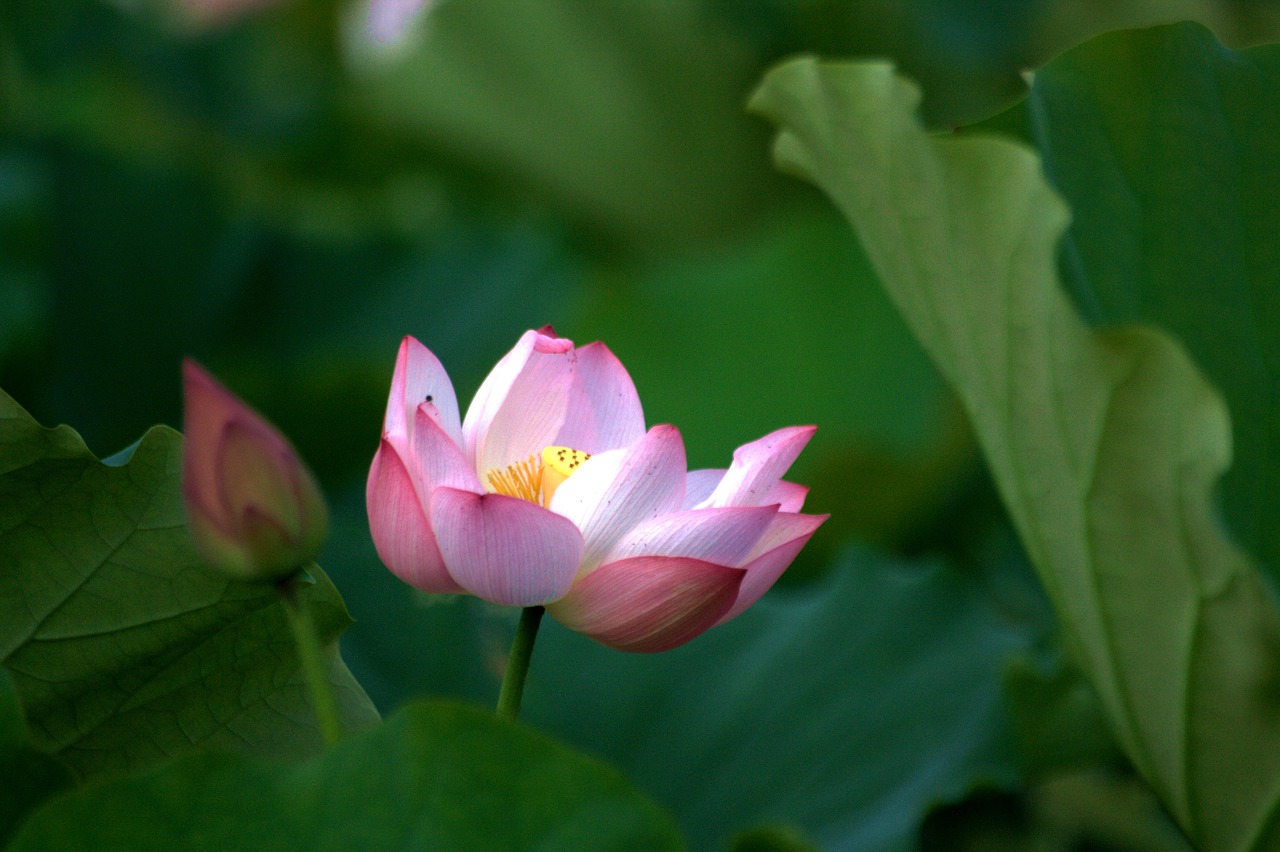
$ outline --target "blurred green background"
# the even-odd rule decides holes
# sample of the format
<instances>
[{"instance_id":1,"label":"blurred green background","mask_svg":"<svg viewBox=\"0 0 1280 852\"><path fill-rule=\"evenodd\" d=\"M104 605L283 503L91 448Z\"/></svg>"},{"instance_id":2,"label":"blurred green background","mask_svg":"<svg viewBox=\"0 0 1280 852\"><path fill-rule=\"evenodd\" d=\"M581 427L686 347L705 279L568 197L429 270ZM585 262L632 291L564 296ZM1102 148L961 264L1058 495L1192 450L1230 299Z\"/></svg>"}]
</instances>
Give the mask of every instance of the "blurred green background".
<instances>
[{"instance_id":1,"label":"blurred green background","mask_svg":"<svg viewBox=\"0 0 1280 852\"><path fill-rule=\"evenodd\" d=\"M964 843L1073 843L1086 836L1109 848L1166 848L1168 826L1119 763L1103 733L1084 743L1074 734L1097 713L1083 685L1056 657L1052 620L1002 514L958 407L882 292L846 223L811 186L776 173L769 156L770 128L742 111L747 96L771 63L796 52L893 58L925 87L925 121L943 130L987 118L1023 93L1022 71L1101 30L1196 16L1233 45L1261 41L1280 30L1272 3L1051 0L669 0L442 0L394 50L362 42L359 3L273 2L210 22L191 18L196 1L5 0L0 5L0 385L45 424L71 423L101 457L128 446L153 422L181 423L179 360L192 354L280 425L318 473L335 508L334 538L322 560L358 620L342 640L349 665L385 714L408 696L430 692L491 702L512 616L469 601L430 601L399 584L379 565L368 535L362 496L400 337L412 333L442 358L463 401L524 329L548 323L579 343L602 338L632 371L650 424L671 421L684 433L691 466L725 466L734 447L787 424L818 423L819 433L789 477L813 486L807 510L832 514L753 627L768 639L720 630L669 656L625 659L552 626L533 663L530 721L609 759L675 811L699 848L754 823L796 824L825 845L917 843L927 848L965 848ZM886 730L878 755L859 750L830 767L790 766L771 789L734 792L724 776L775 771L763 746L733 773L733 754L707 747L700 724L733 741L767 736L782 762L789 731ZM891 722L958 675L991 705L971 729ZM844 634L806 644L792 634L837 629L854 617L864 622L850 676L823 657ZM851 816L838 800L794 802L817 772L886 820ZM922 760L950 741L982 756L938 781ZM779 679L795 698L773 716L720 717L725 707L758 706ZM695 805L670 777L698 753L690 783L723 797ZM889 568L881 554L933 561ZM969 655L959 662L938 653L950 641ZM778 647L795 657L778 670Z\"/></svg>"}]
</instances>

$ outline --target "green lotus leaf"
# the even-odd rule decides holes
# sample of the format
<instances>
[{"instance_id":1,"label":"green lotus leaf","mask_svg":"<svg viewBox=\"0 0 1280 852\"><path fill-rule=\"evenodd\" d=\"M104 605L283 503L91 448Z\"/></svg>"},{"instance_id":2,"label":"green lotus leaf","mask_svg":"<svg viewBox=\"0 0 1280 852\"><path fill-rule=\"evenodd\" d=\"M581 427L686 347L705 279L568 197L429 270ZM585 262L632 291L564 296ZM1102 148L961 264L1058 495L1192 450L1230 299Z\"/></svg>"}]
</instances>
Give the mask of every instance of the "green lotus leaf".
<instances>
[{"instance_id":1,"label":"green lotus leaf","mask_svg":"<svg viewBox=\"0 0 1280 852\"><path fill-rule=\"evenodd\" d=\"M105 463L93 457L73 429L40 427L14 400L0 392L0 660L14 682L35 746L58 757L80 777L131 771L196 749L221 748L279 757L303 756L319 749L320 739L284 612L272 586L231 581L202 566L187 533L181 494L181 435L166 427L152 428L133 449ZM344 725L354 729L377 721L377 711L341 660L336 641L351 619L337 591L321 570L311 569L315 582L299 592L324 644L328 674Z\"/></svg>"},{"instance_id":2,"label":"green lotus leaf","mask_svg":"<svg viewBox=\"0 0 1280 852\"><path fill-rule=\"evenodd\" d=\"M1236 849L1280 839L1269 823L1280 785L1280 705L1274 688L1280 619L1267 587L1245 554L1227 538L1215 514L1213 487L1231 460L1231 432L1227 408L1181 347L1166 335L1146 329L1091 331L1058 285L1057 247L1069 220L1067 208L1045 182L1038 157L1022 145L991 136L930 137L914 115L920 92L885 63L824 63L803 57L774 69L754 96L751 106L780 125L775 151L780 166L811 179L829 194L855 227L890 296L964 403L1006 505L1052 601L1069 645L1093 684L1122 747L1190 837L1208 848Z\"/></svg>"},{"instance_id":3,"label":"green lotus leaf","mask_svg":"<svg viewBox=\"0 0 1280 852\"><path fill-rule=\"evenodd\" d=\"M351 738L309 762L286 766L229 754L190 755L162 769L78 790L37 812L18 835L11 849L175 849L198 850L394 849L489 850L497 849L678 850L684 847L671 819L627 784L617 772L531 730L496 718L489 712L453 704L424 702L408 705L382 725Z\"/></svg>"}]
</instances>

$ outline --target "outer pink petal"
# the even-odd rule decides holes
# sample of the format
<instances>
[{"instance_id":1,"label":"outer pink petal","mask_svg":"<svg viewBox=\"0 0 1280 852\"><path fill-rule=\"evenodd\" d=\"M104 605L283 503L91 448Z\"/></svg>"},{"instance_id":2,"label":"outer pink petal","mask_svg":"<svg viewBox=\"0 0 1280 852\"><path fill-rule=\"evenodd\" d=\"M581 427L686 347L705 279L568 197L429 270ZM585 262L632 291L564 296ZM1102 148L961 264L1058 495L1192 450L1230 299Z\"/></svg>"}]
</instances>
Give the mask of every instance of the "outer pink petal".
<instances>
[{"instance_id":1,"label":"outer pink petal","mask_svg":"<svg viewBox=\"0 0 1280 852\"><path fill-rule=\"evenodd\" d=\"M637 526L612 548L604 561L611 562L643 555L693 558L728 566L736 567L749 560L749 555L776 515L776 506L686 510L667 514Z\"/></svg>"},{"instance_id":2,"label":"outer pink petal","mask_svg":"<svg viewBox=\"0 0 1280 852\"><path fill-rule=\"evenodd\" d=\"M447 572L426 514L406 468L394 446L384 438L375 456L367 482L366 497L371 532L379 557L392 572L406 582L424 591L434 593L455 593L463 590Z\"/></svg>"},{"instance_id":3,"label":"outer pink petal","mask_svg":"<svg viewBox=\"0 0 1280 852\"><path fill-rule=\"evenodd\" d=\"M559 486L549 506L553 511L568 518L582 531L585 547L580 573L584 574L593 569L620 538L642 522L678 510L682 500L686 465L684 448L680 432L673 426L663 425L653 428L629 450L614 450L592 457Z\"/></svg>"},{"instance_id":4,"label":"outer pink petal","mask_svg":"<svg viewBox=\"0 0 1280 852\"><path fill-rule=\"evenodd\" d=\"M785 513L799 513L803 507L810 489L803 485L780 479L766 497L764 502L770 504L775 503L779 504L779 511Z\"/></svg>"},{"instance_id":5,"label":"outer pink petal","mask_svg":"<svg viewBox=\"0 0 1280 852\"><path fill-rule=\"evenodd\" d=\"M219 513L217 523L225 525L228 519L221 514L222 500L216 470L217 454L226 423L243 418L256 420L260 418L240 400L226 389L194 361L188 358L183 363L184 403L184 423L183 482L188 504L195 502L209 511Z\"/></svg>"},{"instance_id":6,"label":"outer pink petal","mask_svg":"<svg viewBox=\"0 0 1280 852\"><path fill-rule=\"evenodd\" d=\"M406 336L402 341L397 358L384 423L384 434L399 438L407 438L412 430L417 413L424 402L430 416L458 446L462 446L462 433L455 391L442 364L424 345L411 336Z\"/></svg>"},{"instance_id":7,"label":"outer pink petal","mask_svg":"<svg viewBox=\"0 0 1280 852\"><path fill-rule=\"evenodd\" d=\"M584 548L581 535L571 521L530 502L497 494L477 494L447 487L434 490L429 511L440 552L452 578L468 591L491 602L511 606L531 606L559 600L570 589Z\"/></svg>"},{"instance_id":8,"label":"outer pink petal","mask_svg":"<svg viewBox=\"0 0 1280 852\"><path fill-rule=\"evenodd\" d=\"M431 491L437 487L452 487L479 493L485 490L459 445L449 436L429 410L427 404L422 404L416 412L406 460L410 470L410 476L418 490L419 497L424 506L428 504Z\"/></svg>"},{"instance_id":9,"label":"outer pink petal","mask_svg":"<svg viewBox=\"0 0 1280 852\"><path fill-rule=\"evenodd\" d=\"M656 652L670 649L693 639L714 624L732 605L744 576L743 571L699 560L675 557L639 557L608 563L575 584L568 595L547 610L564 625L614 649L639 652Z\"/></svg>"},{"instance_id":10,"label":"outer pink petal","mask_svg":"<svg viewBox=\"0 0 1280 852\"><path fill-rule=\"evenodd\" d=\"M482 384L467 411L462 428L466 454L475 470L484 477L489 470L504 468L553 444L564 422L575 366L576 354L571 341L527 331L508 354L496 365Z\"/></svg>"},{"instance_id":11,"label":"outer pink petal","mask_svg":"<svg viewBox=\"0 0 1280 852\"><path fill-rule=\"evenodd\" d=\"M697 508L757 505L765 505L779 481L810 439L816 430L815 426L797 426L778 430L754 442L739 447L734 453L733 463L710 496L700 504Z\"/></svg>"},{"instance_id":12,"label":"outer pink petal","mask_svg":"<svg viewBox=\"0 0 1280 852\"><path fill-rule=\"evenodd\" d=\"M617 357L600 341L577 349L577 364L566 413L566 420L554 443L591 453L629 447L641 438L645 432L642 407L632 379Z\"/></svg>"},{"instance_id":13,"label":"outer pink petal","mask_svg":"<svg viewBox=\"0 0 1280 852\"><path fill-rule=\"evenodd\" d=\"M706 501L711 495L726 473L726 469L700 469L690 471L686 480L686 489L683 508L690 509ZM783 512L798 512L802 509L809 490L806 486L780 479L762 501L760 505L779 504L779 510Z\"/></svg>"},{"instance_id":14,"label":"outer pink petal","mask_svg":"<svg viewBox=\"0 0 1280 852\"><path fill-rule=\"evenodd\" d=\"M294 477L301 465L291 449L275 431L255 419L242 418L226 423L216 452L216 473L221 499L221 515L233 530L238 528L244 512L251 507L268 516L288 536L300 541L302 518Z\"/></svg>"},{"instance_id":15,"label":"outer pink petal","mask_svg":"<svg viewBox=\"0 0 1280 852\"><path fill-rule=\"evenodd\" d=\"M827 519L830 515L804 515L779 513L773 522L749 555L751 561L745 565L746 574L736 601L728 612L718 620L718 624L732 619L758 600L782 575L819 526Z\"/></svg>"}]
</instances>

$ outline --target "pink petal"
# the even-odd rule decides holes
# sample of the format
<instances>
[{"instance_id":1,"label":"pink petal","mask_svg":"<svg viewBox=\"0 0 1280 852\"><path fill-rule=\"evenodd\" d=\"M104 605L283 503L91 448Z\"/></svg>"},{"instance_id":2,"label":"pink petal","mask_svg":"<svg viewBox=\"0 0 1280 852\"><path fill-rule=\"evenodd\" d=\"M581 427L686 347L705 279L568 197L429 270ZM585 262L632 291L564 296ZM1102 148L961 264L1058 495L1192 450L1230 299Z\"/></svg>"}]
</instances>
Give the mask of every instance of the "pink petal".
<instances>
[{"instance_id":1,"label":"pink petal","mask_svg":"<svg viewBox=\"0 0 1280 852\"><path fill-rule=\"evenodd\" d=\"M508 354L501 359L481 385L467 411L462 428L466 454L474 469L483 476L490 470L504 468L553 444L564 422L575 366L576 354L571 341L527 331Z\"/></svg>"},{"instance_id":2,"label":"pink petal","mask_svg":"<svg viewBox=\"0 0 1280 852\"><path fill-rule=\"evenodd\" d=\"M745 567L746 574L737 598L731 609L718 620L718 624L732 619L758 600L782 575L819 526L827 519L830 515L804 515L779 513L749 555L750 561Z\"/></svg>"},{"instance_id":3,"label":"pink petal","mask_svg":"<svg viewBox=\"0 0 1280 852\"><path fill-rule=\"evenodd\" d=\"M596 342L577 349L577 364L566 413L566 420L554 443L594 454L608 450L629 447L645 434L644 418L639 398L632 380L623 365L603 343Z\"/></svg>"},{"instance_id":4,"label":"pink petal","mask_svg":"<svg viewBox=\"0 0 1280 852\"><path fill-rule=\"evenodd\" d=\"M570 521L533 503L499 494L477 494L444 486L433 492L429 511L440 552L451 576L469 592L491 602L511 606L529 606L557 601L570 589L581 557L584 542L576 526Z\"/></svg>"},{"instance_id":5,"label":"pink petal","mask_svg":"<svg viewBox=\"0 0 1280 852\"><path fill-rule=\"evenodd\" d=\"M734 453L733 462L710 496L700 503L695 508L759 505L766 504L780 480L816 431L815 426L800 426L780 429L754 442L739 447Z\"/></svg>"},{"instance_id":6,"label":"pink petal","mask_svg":"<svg viewBox=\"0 0 1280 852\"><path fill-rule=\"evenodd\" d=\"M467 460L462 449L445 431L424 402L416 412L406 458L411 479L416 487L422 504L427 506L432 489L438 487L449 487L481 493L485 490L474 469Z\"/></svg>"},{"instance_id":7,"label":"pink petal","mask_svg":"<svg viewBox=\"0 0 1280 852\"><path fill-rule=\"evenodd\" d=\"M744 576L743 571L699 560L675 557L636 557L606 564L576 583L568 595L548 608L549 612L564 625L614 649L638 652L656 652L670 649L691 640L714 624L732 605Z\"/></svg>"},{"instance_id":8,"label":"pink petal","mask_svg":"<svg viewBox=\"0 0 1280 852\"><path fill-rule=\"evenodd\" d=\"M763 501L767 504L779 503L779 511L785 513L799 513L803 507L810 489L803 485L783 480L779 480Z\"/></svg>"},{"instance_id":9,"label":"pink petal","mask_svg":"<svg viewBox=\"0 0 1280 852\"><path fill-rule=\"evenodd\" d=\"M706 501L726 474L726 469L700 469L690 471L686 480L686 488L683 508L690 509ZM779 504L779 510L783 512L798 512L802 509L809 490L806 486L780 479L762 501L760 505Z\"/></svg>"},{"instance_id":10,"label":"pink petal","mask_svg":"<svg viewBox=\"0 0 1280 852\"><path fill-rule=\"evenodd\" d=\"M558 488L549 506L553 511L569 519L582 531L585 547L580 574L590 571L622 536L642 522L677 510L682 502L686 461L681 435L674 426L662 425L653 428L629 450L613 450L590 458Z\"/></svg>"},{"instance_id":11,"label":"pink petal","mask_svg":"<svg viewBox=\"0 0 1280 852\"><path fill-rule=\"evenodd\" d=\"M421 501L414 487L407 469L393 445L385 438L381 443L370 470L366 491L367 508L372 536L380 559L399 578L421 590L433 593L455 593L463 590L448 573Z\"/></svg>"},{"instance_id":12,"label":"pink petal","mask_svg":"<svg viewBox=\"0 0 1280 852\"><path fill-rule=\"evenodd\" d=\"M610 550L604 561L610 562L643 555L693 558L733 567L748 561L752 550L777 514L776 506L740 507L717 509L684 510L667 514L637 526Z\"/></svg>"},{"instance_id":13,"label":"pink petal","mask_svg":"<svg viewBox=\"0 0 1280 852\"><path fill-rule=\"evenodd\" d=\"M682 508L691 509L708 499L726 473L726 469L699 469L689 471L686 478L685 496L683 502Z\"/></svg>"},{"instance_id":14,"label":"pink petal","mask_svg":"<svg viewBox=\"0 0 1280 852\"><path fill-rule=\"evenodd\" d=\"M225 426L228 422L239 419L257 420L258 416L241 401L227 390L194 361L188 358L183 363L184 403L184 431L183 474L184 488L189 502L195 500L209 512L220 512L222 501L216 473L216 458ZM219 521L225 524L228 520L222 516Z\"/></svg>"},{"instance_id":15,"label":"pink petal","mask_svg":"<svg viewBox=\"0 0 1280 852\"><path fill-rule=\"evenodd\" d=\"M429 350L413 337L407 335L402 341L397 358L384 423L384 434L407 438L411 431L418 411L425 404L427 413L458 446L462 446L462 433L455 391L442 364Z\"/></svg>"},{"instance_id":16,"label":"pink petal","mask_svg":"<svg viewBox=\"0 0 1280 852\"><path fill-rule=\"evenodd\" d=\"M216 454L216 468L221 500L221 513L235 528L246 510L252 506L259 512L268 515L286 534L296 537L300 535L302 520L293 477L299 466L298 459L275 431L255 420L241 419L226 423Z\"/></svg>"}]
</instances>

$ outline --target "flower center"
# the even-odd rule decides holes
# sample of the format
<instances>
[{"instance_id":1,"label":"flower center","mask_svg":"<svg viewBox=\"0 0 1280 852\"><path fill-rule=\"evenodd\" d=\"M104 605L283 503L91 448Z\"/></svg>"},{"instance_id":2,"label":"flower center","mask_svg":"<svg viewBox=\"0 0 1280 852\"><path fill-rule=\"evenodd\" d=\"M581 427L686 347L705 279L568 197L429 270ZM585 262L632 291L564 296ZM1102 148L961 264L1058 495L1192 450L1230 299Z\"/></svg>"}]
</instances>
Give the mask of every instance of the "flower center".
<instances>
[{"instance_id":1,"label":"flower center","mask_svg":"<svg viewBox=\"0 0 1280 852\"><path fill-rule=\"evenodd\" d=\"M503 469L492 469L485 475L493 492L521 499L547 507L556 491L591 455L568 447L548 446L539 455L532 455Z\"/></svg>"}]
</instances>

